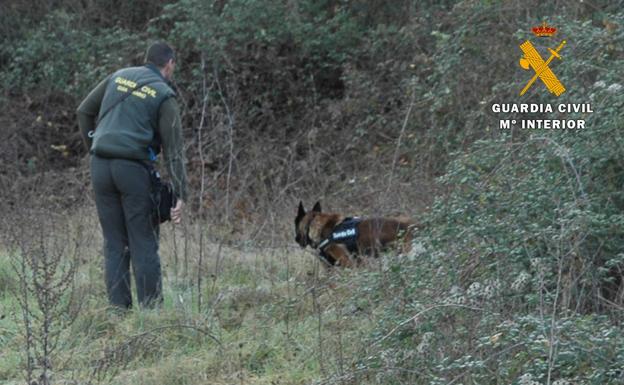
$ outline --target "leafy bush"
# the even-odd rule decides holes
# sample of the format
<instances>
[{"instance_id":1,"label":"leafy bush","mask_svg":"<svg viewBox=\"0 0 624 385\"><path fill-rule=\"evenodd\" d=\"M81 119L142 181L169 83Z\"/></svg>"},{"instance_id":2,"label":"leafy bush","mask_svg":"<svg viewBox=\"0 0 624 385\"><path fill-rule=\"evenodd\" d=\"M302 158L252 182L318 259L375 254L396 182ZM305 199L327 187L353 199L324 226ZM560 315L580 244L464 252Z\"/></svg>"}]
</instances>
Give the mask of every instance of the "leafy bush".
<instances>
[{"instance_id":1,"label":"leafy bush","mask_svg":"<svg viewBox=\"0 0 624 385\"><path fill-rule=\"evenodd\" d=\"M374 383L458 384L463 383L496 384L618 384L624 381L621 318L624 301L624 240L622 191L624 172L623 137L620 133L624 103L620 73L611 69L622 68L624 53L621 48L624 31L607 26L623 24L622 14L606 14L600 24L566 17L557 20L575 40L556 71L570 89L554 102L545 92L534 96L535 102L559 104L591 102L594 113L560 115L566 119L586 119L586 129L575 131L502 131L497 128L498 115L490 116L485 110L466 115L462 110L446 110L444 121L452 126L454 117L477 118L472 130L482 130L481 138L453 153L439 184L449 193L437 198L410 255L390 259L382 274L369 274L360 281L360 297L372 292L380 314L377 330L366 343L366 353L355 357L357 364L376 375ZM510 74L492 74L490 90L467 97L469 101L485 100L487 108L520 89ZM480 47L448 68L478 62ZM461 100L450 98L435 102L446 107ZM441 88L453 75L434 80ZM471 11L485 16L485 8ZM444 130L438 135L447 135L452 131ZM586 71L587 66L601 70Z\"/></svg>"},{"instance_id":2,"label":"leafy bush","mask_svg":"<svg viewBox=\"0 0 624 385\"><path fill-rule=\"evenodd\" d=\"M49 14L25 36L2 47L2 54L11 58L9 65L0 73L3 85L14 92L28 92L39 89L45 84L45 89L52 92L71 95L78 99L91 87L118 66L125 64L131 56L137 54L137 47L141 47L138 37L118 28L90 32L76 28L77 16L61 11Z\"/></svg>"}]
</instances>

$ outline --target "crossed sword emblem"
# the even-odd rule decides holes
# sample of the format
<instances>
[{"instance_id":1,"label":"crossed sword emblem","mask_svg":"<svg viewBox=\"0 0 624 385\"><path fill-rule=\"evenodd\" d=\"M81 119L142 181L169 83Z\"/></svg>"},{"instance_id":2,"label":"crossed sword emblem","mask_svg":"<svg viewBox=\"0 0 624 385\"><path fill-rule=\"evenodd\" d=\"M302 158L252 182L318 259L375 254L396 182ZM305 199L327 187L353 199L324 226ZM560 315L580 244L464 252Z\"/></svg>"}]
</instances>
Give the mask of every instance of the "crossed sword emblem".
<instances>
[{"instance_id":1,"label":"crossed sword emblem","mask_svg":"<svg viewBox=\"0 0 624 385\"><path fill-rule=\"evenodd\" d=\"M565 87L563 85L549 67L549 65L555 57L561 60L559 52L566 43L565 39L555 50L548 48L551 54L551 55L545 62L542 58L531 42L527 40L519 46L525 55L520 60L520 66L527 71L531 67L535 72L534 76L529 81L519 94L523 95L539 77L549 91L557 96L561 95L565 91Z\"/></svg>"}]
</instances>

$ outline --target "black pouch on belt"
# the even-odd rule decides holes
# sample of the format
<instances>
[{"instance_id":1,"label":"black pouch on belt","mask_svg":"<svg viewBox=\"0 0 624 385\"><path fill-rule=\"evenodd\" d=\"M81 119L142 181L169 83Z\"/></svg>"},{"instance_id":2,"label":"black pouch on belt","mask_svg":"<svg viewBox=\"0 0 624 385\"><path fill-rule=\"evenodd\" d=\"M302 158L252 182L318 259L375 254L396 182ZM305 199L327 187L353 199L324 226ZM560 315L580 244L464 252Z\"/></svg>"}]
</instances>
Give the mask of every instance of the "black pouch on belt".
<instances>
[{"instance_id":1,"label":"black pouch on belt","mask_svg":"<svg viewBox=\"0 0 624 385\"><path fill-rule=\"evenodd\" d=\"M171 220L171 209L177 204L177 197L173 190L171 183L162 181L160 174L151 163L140 162L146 167L149 172L151 181L151 193L153 205L153 219L159 223L162 223Z\"/></svg>"}]
</instances>

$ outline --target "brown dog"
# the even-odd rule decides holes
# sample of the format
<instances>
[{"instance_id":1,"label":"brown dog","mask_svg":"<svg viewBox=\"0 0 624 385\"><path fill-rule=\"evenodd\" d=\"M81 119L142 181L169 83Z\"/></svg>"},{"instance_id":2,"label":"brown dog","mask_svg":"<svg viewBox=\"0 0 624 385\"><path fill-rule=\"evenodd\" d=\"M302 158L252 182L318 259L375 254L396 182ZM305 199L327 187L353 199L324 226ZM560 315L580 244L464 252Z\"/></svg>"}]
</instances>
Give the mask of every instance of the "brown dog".
<instances>
[{"instance_id":1,"label":"brown dog","mask_svg":"<svg viewBox=\"0 0 624 385\"><path fill-rule=\"evenodd\" d=\"M350 267L358 256L369 255L377 257L381 251L386 250L393 246L398 246L399 252L408 252L411 246L411 240L414 224L409 220L397 218L366 218L348 217L335 213L321 213L320 201L316 203L311 211L306 212L301 201L295 221L296 241L302 248L309 246L319 250L319 257L330 266L336 265Z\"/></svg>"}]
</instances>

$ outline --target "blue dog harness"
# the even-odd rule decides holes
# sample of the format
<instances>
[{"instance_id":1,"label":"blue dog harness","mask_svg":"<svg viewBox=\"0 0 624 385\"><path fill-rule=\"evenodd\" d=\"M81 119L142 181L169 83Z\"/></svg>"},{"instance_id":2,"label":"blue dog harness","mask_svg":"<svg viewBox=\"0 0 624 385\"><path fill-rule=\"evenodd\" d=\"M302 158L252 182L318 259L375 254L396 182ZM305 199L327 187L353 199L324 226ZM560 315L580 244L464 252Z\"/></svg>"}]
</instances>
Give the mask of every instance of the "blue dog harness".
<instances>
[{"instance_id":1,"label":"blue dog harness","mask_svg":"<svg viewBox=\"0 0 624 385\"><path fill-rule=\"evenodd\" d=\"M332 233L319 244L320 255L329 265L336 265L336 260L325 251L330 244L334 243L343 244L351 254L357 252L357 241L358 231L357 226L362 220L358 217L348 217L333 228Z\"/></svg>"}]
</instances>

